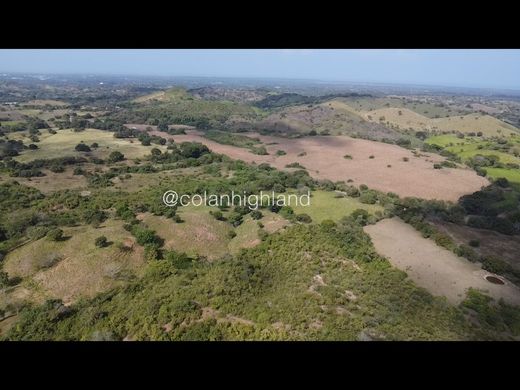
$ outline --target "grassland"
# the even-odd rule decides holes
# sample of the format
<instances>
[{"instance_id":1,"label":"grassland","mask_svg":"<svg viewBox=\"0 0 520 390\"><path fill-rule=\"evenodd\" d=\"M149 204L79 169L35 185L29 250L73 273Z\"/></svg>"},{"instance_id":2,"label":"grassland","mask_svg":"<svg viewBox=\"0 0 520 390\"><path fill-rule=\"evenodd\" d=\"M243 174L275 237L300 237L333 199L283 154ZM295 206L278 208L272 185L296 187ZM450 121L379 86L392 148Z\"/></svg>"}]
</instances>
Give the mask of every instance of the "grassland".
<instances>
[{"instance_id":1,"label":"grassland","mask_svg":"<svg viewBox=\"0 0 520 390\"><path fill-rule=\"evenodd\" d=\"M292 206L296 214L304 213L310 215L313 221L319 223L327 219L338 221L343 217L349 215L356 209L364 209L373 214L377 211L383 211L382 207L378 205L372 205L364 204L355 198L347 197L337 197L338 193L331 191L313 191L311 199L310 206L304 206L300 205L296 206Z\"/></svg>"},{"instance_id":2,"label":"grassland","mask_svg":"<svg viewBox=\"0 0 520 390\"><path fill-rule=\"evenodd\" d=\"M514 145L512 148L504 148L505 152L494 148L502 146L495 141L478 137L466 137L462 139L452 135L441 135L428 138L425 142L433 145L437 145L450 152L460 157L464 161L468 161L477 155L484 156L494 156L498 158L499 163L504 164L520 164L520 157L515 156L511 151L518 149L519 137L517 136L508 139L508 143ZM497 167L484 167L488 177L495 179L503 177L513 183L520 184L520 170L504 166Z\"/></svg>"},{"instance_id":3,"label":"grassland","mask_svg":"<svg viewBox=\"0 0 520 390\"><path fill-rule=\"evenodd\" d=\"M508 136L518 134L519 130L512 126L489 115L471 114L460 116L453 116L442 118L436 118L432 119L408 109L402 109L390 107L366 112L363 114L366 119L373 122L384 123L394 126L401 130L430 131L460 132L464 133L476 132L482 132L485 136L504 135Z\"/></svg>"},{"instance_id":4,"label":"grassland","mask_svg":"<svg viewBox=\"0 0 520 390\"><path fill-rule=\"evenodd\" d=\"M492 141L483 139L479 137L468 137L461 139L453 135L441 135L431 137L426 140L427 143L440 146L464 159L468 159L478 155L489 156L493 155L499 158L499 161L506 164L509 163L513 163L520 164L520 158L508 153L503 152L492 148L496 143Z\"/></svg>"},{"instance_id":5,"label":"grassland","mask_svg":"<svg viewBox=\"0 0 520 390\"><path fill-rule=\"evenodd\" d=\"M501 168L486 168L487 174L488 176L496 179L501 177L506 179L515 184L520 185L520 170L507 169Z\"/></svg>"},{"instance_id":6,"label":"grassland","mask_svg":"<svg viewBox=\"0 0 520 390\"><path fill-rule=\"evenodd\" d=\"M47 169L41 170L46 176L27 178L19 177L15 179L21 184L38 189L40 191L45 194L50 194L57 191L67 190L82 189L88 187L87 179L82 175L73 175L73 168L67 167L64 172L55 173ZM12 177L0 176L0 184L11 181ZM89 170L94 170L94 167L90 167Z\"/></svg>"},{"instance_id":7,"label":"grassland","mask_svg":"<svg viewBox=\"0 0 520 390\"><path fill-rule=\"evenodd\" d=\"M122 226L122 221L108 220L98 228L83 226L64 228L64 239L59 241L52 241L44 237L26 244L8 254L4 262L3 268L12 277L24 277L24 286L30 290L33 299L50 298L58 298L66 302L72 302L81 297L91 296L119 285L124 280L139 275L141 268L144 264L142 249L135 243L133 238ZM99 248L94 245L95 238L102 235L106 236L111 244L105 248ZM118 247L117 243L126 243L133 249L129 251L121 251Z\"/></svg>"},{"instance_id":8,"label":"grassland","mask_svg":"<svg viewBox=\"0 0 520 390\"><path fill-rule=\"evenodd\" d=\"M121 139L115 138L111 132L94 129L87 129L80 132L75 132L72 130L58 130L57 134L52 135L44 131L40 139L37 150L28 150L23 152L20 156L16 157L16 161L26 162L38 159L46 159L70 156L84 156L85 153L75 151L75 146L79 143L83 142L90 146L94 142L98 143L99 147L88 154L99 158L106 158L112 151L118 151L124 154L129 159L141 157L150 153L151 147L144 147L140 142L127 139ZM165 150L165 146L153 146Z\"/></svg>"},{"instance_id":9,"label":"grassland","mask_svg":"<svg viewBox=\"0 0 520 390\"><path fill-rule=\"evenodd\" d=\"M231 225L223 221L218 221L213 217L209 213L210 208L204 207L188 207L179 209L178 214L184 222L178 223L164 217L159 217L149 214L143 214L142 221L148 226L155 231L159 236L165 240L164 247L170 249L180 252L185 252L192 256L195 255L204 256L211 260L222 256L228 253L229 232L233 229Z\"/></svg>"},{"instance_id":10,"label":"grassland","mask_svg":"<svg viewBox=\"0 0 520 390\"><path fill-rule=\"evenodd\" d=\"M443 104L435 104L402 97L385 97L381 98L342 98L342 100L358 112L366 112L373 111L390 107L409 110L429 118L443 117L466 113L467 111L463 110Z\"/></svg>"}]
</instances>

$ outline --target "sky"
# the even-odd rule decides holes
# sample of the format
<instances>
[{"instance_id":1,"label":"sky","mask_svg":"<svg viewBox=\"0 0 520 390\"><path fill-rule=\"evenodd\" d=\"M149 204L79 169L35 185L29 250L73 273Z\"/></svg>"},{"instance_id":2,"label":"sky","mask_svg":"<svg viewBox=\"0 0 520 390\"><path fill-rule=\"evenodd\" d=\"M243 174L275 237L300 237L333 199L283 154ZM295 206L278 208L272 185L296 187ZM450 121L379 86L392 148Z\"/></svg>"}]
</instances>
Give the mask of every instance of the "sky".
<instances>
[{"instance_id":1,"label":"sky","mask_svg":"<svg viewBox=\"0 0 520 390\"><path fill-rule=\"evenodd\" d=\"M102 74L172 76L247 77L305 79L331 81L389 83L515 89L520 90L520 50L430 49L426 50L412 49L264 49L170 49L166 50L146 49L52 49L24 50L0 49L0 72Z\"/></svg>"}]
</instances>

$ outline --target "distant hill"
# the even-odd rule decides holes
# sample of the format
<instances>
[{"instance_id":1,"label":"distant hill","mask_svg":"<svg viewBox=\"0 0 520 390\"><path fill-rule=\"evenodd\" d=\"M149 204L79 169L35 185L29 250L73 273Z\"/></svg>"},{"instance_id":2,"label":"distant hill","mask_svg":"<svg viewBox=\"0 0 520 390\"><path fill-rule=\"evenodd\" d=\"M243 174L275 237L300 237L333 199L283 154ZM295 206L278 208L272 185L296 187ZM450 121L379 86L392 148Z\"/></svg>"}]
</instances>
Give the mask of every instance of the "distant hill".
<instances>
[{"instance_id":1,"label":"distant hill","mask_svg":"<svg viewBox=\"0 0 520 390\"><path fill-rule=\"evenodd\" d=\"M283 94L270 95L259 101L255 105L258 107L265 109L270 109L302 104L315 104L340 97L369 97L369 95L355 93L341 94L331 94L320 96L307 96L295 93L281 93Z\"/></svg>"},{"instance_id":2,"label":"distant hill","mask_svg":"<svg viewBox=\"0 0 520 390\"><path fill-rule=\"evenodd\" d=\"M398 132L378 123L373 123L368 121L343 102L335 100L331 100L317 104L310 104L287 107L276 112L270 115L256 124L257 130L267 130L286 134L303 133L308 133L313 130L320 134L324 132L333 135L344 134L357 136L361 138L377 139L380 140L384 138L394 140L402 135Z\"/></svg>"},{"instance_id":3,"label":"distant hill","mask_svg":"<svg viewBox=\"0 0 520 390\"><path fill-rule=\"evenodd\" d=\"M407 130L409 129L427 131L458 131L463 133L476 132L481 132L485 135L489 136L502 134L506 135L518 133L520 130L500 120L488 115L473 114L432 119L405 108L384 108L366 112L362 114L367 120L377 123L388 124L395 126L400 130Z\"/></svg>"}]
</instances>

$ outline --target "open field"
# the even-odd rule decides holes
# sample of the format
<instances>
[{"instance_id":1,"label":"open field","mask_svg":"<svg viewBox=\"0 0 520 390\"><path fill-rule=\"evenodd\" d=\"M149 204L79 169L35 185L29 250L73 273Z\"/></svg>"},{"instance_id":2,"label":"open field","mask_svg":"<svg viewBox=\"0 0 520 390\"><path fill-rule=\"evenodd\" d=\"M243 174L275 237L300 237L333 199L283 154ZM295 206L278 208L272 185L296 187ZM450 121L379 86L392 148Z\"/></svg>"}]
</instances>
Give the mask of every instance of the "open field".
<instances>
[{"instance_id":1,"label":"open field","mask_svg":"<svg viewBox=\"0 0 520 390\"><path fill-rule=\"evenodd\" d=\"M86 177L82 175L73 175L73 168L67 167L63 173L55 173L47 169L42 169L42 171L46 176L27 178L20 177L14 178L3 176L0 177L0 184L9 181L15 180L21 184L35 188L45 194L50 194L56 191L71 189L80 189L85 188L88 186Z\"/></svg>"},{"instance_id":2,"label":"open field","mask_svg":"<svg viewBox=\"0 0 520 390\"><path fill-rule=\"evenodd\" d=\"M184 222L176 224L173 220L162 217L155 216L148 213L138 216L144 223L156 232L159 236L165 240L164 247L168 249L172 249L179 252L185 252L191 255L197 255L206 256L210 261L227 253L227 246L229 239L227 234L233 228L224 221L218 221L213 217L209 213L210 208L202 207L179 208L178 214Z\"/></svg>"},{"instance_id":3,"label":"open field","mask_svg":"<svg viewBox=\"0 0 520 390\"><path fill-rule=\"evenodd\" d=\"M27 102L19 104L22 106L44 106L48 105L53 106L68 106L68 103L61 101L49 99L39 99L35 100L31 100Z\"/></svg>"},{"instance_id":4,"label":"open field","mask_svg":"<svg viewBox=\"0 0 520 390\"><path fill-rule=\"evenodd\" d=\"M121 284L123 279L138 275L141 268L144 264L142 248L137 245L133 237L124 229L122 221L108 220L98 228L86 226L63 228L65 240L59 241L51 241L45 238L30 242L11 252L6 256L3 268L11 277L17 276L31 279L30 290L49 298L59 298L68 303L72 302L81 297L91 296ZM112 243L107 248L99 248L94 245L95 238L103 235ZM123 242L130 246L133 250L122 252L117 246L118 242Z\"/></svg>"},{"instance_id":5,"label":"open field","mask_svg":"<svg viewBox=\"0 0 520 390\"><path fill-rule=\"evenodd\" d=\"M388 122L402 130L412 129L417 130L430 131L434 130L439 131L458 131L463 133L476 132L482 132L485 136L518 134L519 130L512 126L489 115L474 114L470 114L462 116L453 116L442 118L436 118L432 119L407 109L391 108L385 108L363 113L364 117L370 121L384 123Z\"/></svg>"},{"instance_id":6,"label":"open field","mask_svg":"<svg viewBox=\"0 0 520 390\"><path fill-rule=\"evenodd\" d=\"M263 217L258 221L251 218L249 215L245 217L243 223L236 228L235 229L236 236L228 242L229 253L236 254L242 249L253 247L260 244L261 240L258 233L260 228L257 223L259 222L264 225L264 229L269 233L273 233L291 224L287 220L276 214L266 210L262 210Z\"/></svg>"},{"instance_id":7,"label":"open field","mask_svg":"<svg viewBox=\"0 0 520 390\"><path fill-rule=\"evenodd\" d=\"M505 281L504 285L492 284L485 279L490 273L481 269L478 265L474 264L463 258L457 256L448 250L438 246L432 241L424 238L411 226L396 218L382 220L374 225L365 226L365 231L369 234L376 249L381 255L386 256L394 266L406 272L417 285L426 289L434 295L445 296L452 304L459 304L464 298L469 287L481 290L497 300L503 298L507 303L520 305L520 289L508 281L501 277Z\"/></svg>"},{"instance_id":8,"label":"open field","mask_svg":"<svg viewBox=\"0 0 520 390\"><path fill-rule=\"evenodd\" d=\"M429 137L425 142L443 147L445 149L457 155L463 159L468 159L477 155L489 156L493 155L498 157L500 162L505 163L513 163L520 164L520 158L508 153L492 149L494 143L490 141L481 139L480 137L474 137L461 139L453 135L441 135L437 136Z\"/></svg>"},{"instance_id":9,"label":"open field","mask_svg":"<svg viewBox=\"0 0 520 390\"><path fill-rule=\"evenodd\" d=\"M340 220L341 218L350 214L357 209L363 209L372 214L378 211L383 211L382 207L378 205L374 205L364 204L355 198L347 197L336 197L337 193L333 191L313 191L310 202L310 207L300 205L296 206L291 206L296 214L304 213L309 215L312 218L313 222L322 222L323 220L330 219L336 221Z\"/></svg>"},{"instance_id":10,"label":"open field","mask_svg":"<svg viewBox=\"0 0 520 390\"><path fill-rule=\"evenodd\" d=\"M115 138L111 132L94 129L89 129L79 132L75 132L72 130L58 130L57 134L52 135L48 133L41 137L38 145L39 149L35 150L27 150L15 159L21 162L26 162L38 159L46 159L70 156L94 156L100 158L106 158L112 151L118 151L124 154L129 159L141 157L150 153L151 147L142 146L138 140L122 139ZM90 145L95 142L99 144L98 148L86 153L75 151L75 147L80 141ZM166 147L158 145L153 145L163 150L166 150Z\"/></svg>"},{"instance_id":11,"label":"open field","mask_svg":"<svg viewBox=\"0 0 520 390\"><path fill-rule=\"evenodd\" d=\"M487 177L488 176L492 178L505 178L509 181L516 184L520 184L520 170L516 169L493 168L486 168L487 173Z\"/></svg>"},{"instance_id":12,"label":"open field","mask_svg":"<svg viewBox=\"0 0 520 390\"><path fill-rule=\"evenodd\" d=\"M228 253L237 253L240 249L256 246L261 242L258 233L259 225L249 216L244 217L244 222L236 228L224 221L219 221L209 214L209 210L216 210L210 207L202 207L188 206L179 208L178 214L184 222L176 223L169 218L155 216L149 213L145 213L138 216L149 228L155 230L158 235L165 240L164 248L195 255L203 256L211 260L221 257ZM272 233L286 226L290 223L276 214L263 210L264 216L258 221L264 224L265 231ZM237 235L231 239L229 235L233 229Z\"/></svg>"},{"instance_id":13,"label":"open field","mask_svg":"<svg viewBox=\"0 0 520 390\"><path fill-rule=\"evenodd\" d=\"M279 169L285 169L286 165L297 162L306 167L313 178L347 182L350 178L355 185L365 184L372 188L385 192L393 192L401 196L414 196L430 199L456 200L461 196L475 191L488 184L486 179L476 175L474 171L467 169L433 169L433 163L444 159L436 154L427 154L417 157L409 150L394 145L340 136L309 137L298 139L292 139L254 134L251 135L257 137L266 145L269 155L256 155L245 149L208 140L196 132L190 132L186 135L171 136L160 131L160 135L166 138L174 138L175 142L191 141L205 144L214 152L225 154L234 159L238 159L251 163L267 163ZM276 156L277 149L285 151L286 155ZM351 155L352 159L344 159L347 154ZM404 161L405 156L409 161Z\"/></svg>"}]
</instances>

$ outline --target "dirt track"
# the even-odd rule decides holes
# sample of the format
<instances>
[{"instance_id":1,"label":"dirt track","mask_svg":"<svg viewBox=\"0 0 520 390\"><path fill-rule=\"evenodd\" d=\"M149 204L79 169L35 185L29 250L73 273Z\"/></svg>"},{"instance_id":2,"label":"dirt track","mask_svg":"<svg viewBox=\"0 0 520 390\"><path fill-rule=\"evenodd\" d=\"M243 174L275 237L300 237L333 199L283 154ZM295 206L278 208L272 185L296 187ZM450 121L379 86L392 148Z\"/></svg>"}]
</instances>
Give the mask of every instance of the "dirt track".
<instances>
[{"instance_id":1,"label":"dirt track","mask_svg":"<svg viewBox=\"0 0 520 390\"><path fill-rule=\"evenodd\" d=\"M287 164L297 162L304 166L314 178L348 182L349 178L356 185L365 184L372 188L386 192L393 192L403 197L412 196L423 198L455 201L463 195L474 192L489 183L470 169L433 169L433 163L444 160L439 155L429 154L418 157L414 156L411 151L394 145L342 136L320 136L291 139L253 134L248 134L260 138L270 155L261 156L254 154L247 149L218 143L204 138L199 132L190 131L185 135L171 135L156 130L150 133L173 139L177 142L190 141L200 142L206 145L214 152L225 154L234 159L238 159L251 163L266 163L283 170ZM276 150L284 150L287 154L283 156L275 156ZM347 154L353 159L344 159ZM303 156L297 156L303 152L307 154ZM402 161L405 156L409 161Z\"/></svg>"}]
</instances>

